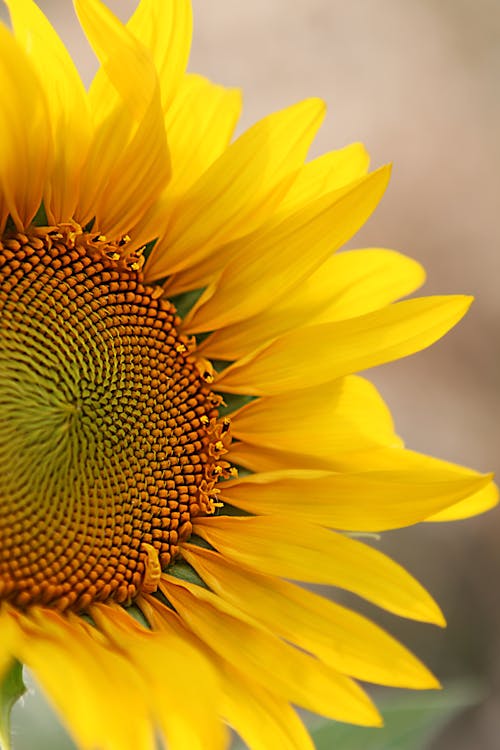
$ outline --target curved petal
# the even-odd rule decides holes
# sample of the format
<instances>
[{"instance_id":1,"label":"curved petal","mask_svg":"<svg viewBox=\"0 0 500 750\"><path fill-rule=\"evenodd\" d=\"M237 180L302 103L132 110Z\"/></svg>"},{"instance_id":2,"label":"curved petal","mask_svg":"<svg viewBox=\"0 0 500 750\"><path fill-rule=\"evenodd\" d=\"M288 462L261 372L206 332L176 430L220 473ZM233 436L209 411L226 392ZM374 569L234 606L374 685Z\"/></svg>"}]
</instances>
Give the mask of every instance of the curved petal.
<instances>
[{"instance_id":1,"label":"curved petal","mask_svg":"<svg viewBox=\"0 0 500 750\"><path fill-rule=\"evenodd\" d=\"M318 388L309 388L285 394L254 400L231 415L231 432L234 437L254 446L274 449L333 461L336 454L383 446L401 446L401 441L395 433L391 413L374 385L367 380L358 376L348 376Z\"/></svg>"},{"instance_id":2,"label":"curved petal","mask_svg":"<svg viewBox=\"0 0 500 750\"><path fill-rule=\"evenodd\" d=\"M272 230L277 224L297 210L330 192L345 187L366 174L369 158L363 146L357 143L342 149L331 152L304 164L299 168L294 178L265 228L267 232ZM234 256L240 252L240 242L236 240L218 248L217 253L208 256L194 265L174 274L168 281L168 291L174 294L206 286ZM246 237L242 242L247 242Z\"/></svg>"},{"instance_id":3,"label":"curved petal","mask_svg":"<svg viewBox=\"0 0 500 750\"><path fill-rule=\"evenodd\" d=\"M360 615L327 599L288 582L252 571L210 550L206 550L193 544L185 544L182 553L210 588L222 598L256 619L282 638L313 654L342 673L373 683L417 689L437 688L437 681L415 656L379 627Z\"/></svg>"},{"instance_id":4,"label":"curved petal","mask_svg":"<svg viewBox=\"0 0 500 750\"><path fill-rule=\"evenodd\" d=\"M127 24L128 28L141 43L151 54L159 78L163 110L167 110L173 99L182 80L189 56L192 32L192 12L190 0L142 0Z\"/></svg>"},{"instance_id":5,"label":"curved petal","mask_svg":"<svg viewBox=\"0 0 500 750\"><path fill-rule=\"evenodd\" d=\"M210 662L199 650L195 650L186 640L160 630L149 631L137 623L121 608L111 608L105 605L93 605L91 612L100 629L107 634L116 647L145 679L144 691L157 723L166 737L169 750L225 750L227 737L224 728L218 717L218 705L220 693L220 685L214 668ZM194 716L192 709L194 704L199 705ZM175 680L168 679L169 675L175 675ZM196 673L196 683L191 677ZM175 703L175 711L170 710Z\"/></svg>"},{"instance_id":6,"label":"curved petal","mask_svg":"<svg viewBox=\"0 0 500 750\"><path fill-rule=\"evenodd\" d=\"M230 366L217 377L216 386L218 390L255 395L271 395L323 383L338 377L407 356L427 347L440 338L463 317L471 303L472 298L458 295L414 299L394 304L380 310L345 321L313 325L289 332L262 349Z\"/></svg>"},{"instance_id":7,"label":"curved petal","mask_svg":"<svg viewBox=\"0 0 500 750\"><path fill-rule=\"evenodd\" d=\"M9 213L18 231L22 231L28 227L40 206L45 188L52 170L53 153L48 106L38 77L28 57L18 42L4 25L0 23L0 88L2 99L0 111L0 233L4 230L6 220Z\"/></svg>"},{"instance_id":8,"label":"curved petal","mask_svg":"<svg viewBox=\"0 0 500 750\"><path fill-rule=\"evenodd\" d=\"M497 485L491 481L487 486L472 494L465 499L431 516L425 520L429 522L443 522L460 520L483 513L491 509L497 505L499 500L499 494Z\"/></svg>"},{"instance_id":9,"label":"curved petal","mask_svg":"<svg viewBox=\"0 0 500 750\"><path fill-rule=\"evenodd\" d=\"M55 611L41 608L31 613L30 618L12 611L18 630L20 644L16 656L32 670L37 681L60 714L79 745L86 750L97 747L107 750L154 750L155 744L149 709L143 696L141 680L125 659L104 642L90 636L83 622L72 622ZM133 727L127 719L134 714Z\"/></svg>"},{"instance_id":10,"label":"curved petal","mask_svg":"<svg viewBox=\"0 0 500 750\"><path fill-rule=\"evenodd\" d=\"M286 295L255 316L215 331L199 345L198 350L204 356L226 360L233 360L247 355L269 341L292 329L315 323L330 322L359 316L383 307L414 291L425 281L425 271L419 263L395 251L383 249L360 249L336 254L323 263L310 277L304 280Z\"/></svg>"},{"instance_id":11,"label":"curved petal","mask_svg":"<svg viewBox=\"0 0 500 750\"><path fill-rule=\"evenodd\" d=\"M318 99L309 99L264 118L238 138L171 209L170 221L162 237L154 248L147 265L146 276L151 281L196 264L221 245L251 232L268 218L277 207L295 177L295 171L304 160L311 142L324 116L324 104Z\"/></svg>"},{"instance_id":12,"label":"curved petal","mask_svg":"<svg viewBox=\"0 0 500 750\"><path fill-rule=\"evenodd\" d=\"M346 147L325 154L311 161L307 162L299 172L297 178L287 193L279 207L278 215L288 215L299 209L307 203L327 193L344 187L364 176L368 170L369 162L369 156L363 144L359 143L353 143Z\"/></svg>"},{"instance_id":13,"label":"curved petal","mask_svg":"<svg viewBox=\"0 0 500 750\"><path fill-rule=\"evenodd\" d=\"M213 285L208 288L187 316L183 325L188 334L210 331L232 324L259 313L313 273L331 254L353 236L376 208L388 183L390 171L386 166L346 187L323 196L275 225L270 229L254 234L247 242L242 241L236 254Z\"/></svg>"},{"instance_id":14,"label":"curved petal","mask_svg":"<svg viewBox=\"0 0 500 750\"><path fill-rule=\"evenodd\" d=\"M438 606L421 585L401 567L381 552L353 539L307 523L284 516L236 517L219 516L210 518L197 518L194 525L194 531L227 557L262 573L307 582L336 586L349 590L398 615L444 626L444 619Z\"/></svg>"},{"instance_id":15,"label":"curved petal","mask_svg":"<svg viewBox=\"0 0 500 750\"><path fill-rule=\"evenodd\" d=\"M221 703L221 710L229 725L233 727L252 750L268 750L273 747L282 750L314 750L314 746L311 738L297 714L287 702L256 682L246 678L227 662L224 662L224 674L226 688Z\"/></svg>"},{"instance_id":16,"label":"curved petal","mask_svg":"<svg viewBox=\"0 0 500 750\"><path fill-rule=\"evenodd\" d=\"M148 619L154 626L187 642L199 650L205 648L220 677L222 693L218 697L218 712L228 725L237 731L243 739L250 743L252 750L260 748L267 750L274 742L279 740L277 747L287 750L313 750L310 738L297 715L290 705L271 688L272 692L264 687L260 682L249 678L248 674L244 675L225 659L218 655L195 634L173 609L162 604L156 599L148 596L146 602L141 601L141 607L146 610Z\"/></svg>"},{"instance_id":17,"label":"curved petal","mask_svg":"<svg viewBox=\"0 0 500 750\"><path fill-rule=\"evenodd\" d=\"M24 48L44 87L55 148L53 169L47 184L44 204L49 223L68 222L73 216L79 193L80 171L88 150L91 135L90 118L85 89L69 53L49 22L33 0L7 0L15 35Z\"/></svg>"},{"instance_id":18,"label":"curved petal","mask_svg":"<svg viewBox=\"0 0 500 750\"><path fill-rule=\"evenodd\" d=\"M362 472L358 473L338 474L323 471L289 470L252 475L225 483L221 486L221 499L252 514L273 515L283 515L336 529L358 531L382 531L415 524L473 494L491 482L491 476L480 476L468 475L457 479L457 473L433 470L408 472L400 471Z\"/></svg>"},{"instance_id":19,"label":"curved petal","mask_svg":"<svg viewBox=\"0 0 500 750\"><path fill-rule=\"evenodd\" d=\"M233 442L227 457L233 463L254 472L272 472L284 470L321 470L345 472L392 471L424 472L437 470L454 473L457 480L472 477L479 479L482 475L467 468L398 447L373 446L364 450L336 451L329 456L289 452L284 450L278 450L244 442ZM492 481L486 486L453 505L423 520L427 522L435 522L459 520L485 512L498 505L498 488Z\"/></svg>"},{"instance_id":20,"label":"curved petal","mask_svg":"<svg viewBox=\"0 0 500 750\"><path fill-rule=\"evenodd\" d=\"M434 457L408 450L400 450L387 447L382 447L376 450L355 452L342 454L333 457L329 467L324 465L315 468L328 468L341 471L402 471L417 472L438 471L454 473L457 479L471 477L480 478L480 474L472 469ZM425 520L432 522L459 520L485 512L498 504L498 488L494 482L490 481L486 486L473 493L468 497L430 517ZM276 456L269 458L274 468L281 468L276 462Z\"/></svg>"},{"instance_id":21,"label":"curved petal","mask_svg":"<svg viewBox=\"0 0 500 750\"><path fill-rule=\"evenodd\" d=\"M240 91L217 85L199 75L190 74L183 77L174 101L166 114L165 126L171 157L171 165L172 175L164 196L165 210L169 210L168 203L177 200L178 196L187 191L194 183L222 154L228 145L240 114L242 101Z\"/></svg>"},{"instance_id":22,"label":"curved petal","mask_svg":"<svg viewBox=\"0 0 500 750\"><path fill-rule=\"evenodd\" d=\"M242 613L207 590L169 576L163 576L162 591L192 631L225 660L238 665L248 678L264 686L272 682L274 692L291 702L333 719L365 725L376 725L380 723L380 718L367 696L356 683L308 655L283 642L268 630L259 627Z\"/></svg>"},{"instance_id":23,"label":"curved petal","mask_svg":"<svg viewBox=\"0 0 500 750\"><path fill-rule=\"evenodd\" d=\"M90 100L96 125L95 135L82 176L81 198L76 213L77 220L84 225L95 216L95 231L103 233L114 239L128 233L141 219L156 200L168 180L170 169L157 74L151 59L146 51L133 36L99 0L74 0L82 26L103 66L90 93Z\"/></svg>"}]
</instances>

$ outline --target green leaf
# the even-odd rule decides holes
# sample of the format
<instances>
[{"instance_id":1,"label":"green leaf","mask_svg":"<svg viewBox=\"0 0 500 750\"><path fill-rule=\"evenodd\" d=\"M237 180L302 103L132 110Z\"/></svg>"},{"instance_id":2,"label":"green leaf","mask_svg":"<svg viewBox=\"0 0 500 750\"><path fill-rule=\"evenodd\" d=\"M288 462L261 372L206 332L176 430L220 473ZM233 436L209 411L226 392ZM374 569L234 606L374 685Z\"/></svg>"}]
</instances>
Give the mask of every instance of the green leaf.
<instances>
[{"instance_id":1,"label":"green leaf","mask_svg":"<svg viewBox=\"0 0 500 750\"><path fill-rule=\"evenodd\" d=\"M13 661L11 666L4 676L0 684L0 747L4 750L10 750L11 746L10 737L10 725L11 711L15 703L24 693L26 689L23 679L22 666L18 661Z\"/></svg>"},{"instance_id":2,"label":"green leaf","mask_svg":"<svg viewBox=\"0 0 500 750\"><path fill-rule=\"evenodd\" d=\"M318 727L314 730L310 730L317 750L377 750L425 750L432 738L462 709L478 702L481 696L478 690L469 685L457 685L442 692L433 693L427 692L416 694L401 694L384 703L377 702L384 719L384 728L363 728L329 722Z\"/></svg>"}]
</instances>

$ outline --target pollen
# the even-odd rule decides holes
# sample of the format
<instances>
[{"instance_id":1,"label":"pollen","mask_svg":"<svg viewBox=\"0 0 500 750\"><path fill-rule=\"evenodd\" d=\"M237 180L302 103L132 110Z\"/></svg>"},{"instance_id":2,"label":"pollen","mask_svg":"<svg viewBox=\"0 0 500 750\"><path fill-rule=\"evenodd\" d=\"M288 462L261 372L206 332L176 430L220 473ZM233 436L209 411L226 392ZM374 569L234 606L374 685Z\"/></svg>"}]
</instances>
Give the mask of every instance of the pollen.
<instances>
[{"instance_id":1,"label":"pollen","mask_svg":"<svg viewBox=\"0 0 500 750\"><path fill-rule=\"evenodd\" d=\"M220 398L211 391L204 361L200 367L189 340L178 332L180 322L173 305L143 281L139 253L127 253L128 237L114 244L102 235L90 237L76 227L63 225L4 237L0 244L0 598L23 608L38 602L61 610L83 611L96 602L130 603L136 596L156 590L161 572L179 555L179 545L190 536L194 517L213 513L218 505L217 480L230 475L230 465L223 458L231 441L225 420L218 417Z\"/></svg>"}]
</instances>

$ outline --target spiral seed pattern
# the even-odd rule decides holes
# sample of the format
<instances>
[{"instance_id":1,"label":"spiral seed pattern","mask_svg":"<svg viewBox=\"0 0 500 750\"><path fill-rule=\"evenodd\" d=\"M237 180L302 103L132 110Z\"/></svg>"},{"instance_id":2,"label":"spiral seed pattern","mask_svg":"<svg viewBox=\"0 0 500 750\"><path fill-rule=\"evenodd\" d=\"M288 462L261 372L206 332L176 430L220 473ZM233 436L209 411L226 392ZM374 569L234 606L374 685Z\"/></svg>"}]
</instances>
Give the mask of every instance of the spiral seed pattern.
<instances>
[{"instance_id":1,"label":"spiral seed pattern","mask_svg":"<svg viewBox=\"0 0 500 750\"><path fill-rule=\"evenodd\" d=\"M161 288L144 285L140 271L121 263L120 244L101 250L98 239L41 228L31 236L17 234L0 241L0 597L22 608L38 602L63 610L83 611L95 601L131 602L140 591L155 591L159 573L178 555L179 543L190 536L192 517L213 512L219 477L227 475L228 464L221 459L229 443L229 423L218 419L218 400L194 355L191 343L177 332L179 322L172 304L161 297Z\"/></svg>"}]
</instances>

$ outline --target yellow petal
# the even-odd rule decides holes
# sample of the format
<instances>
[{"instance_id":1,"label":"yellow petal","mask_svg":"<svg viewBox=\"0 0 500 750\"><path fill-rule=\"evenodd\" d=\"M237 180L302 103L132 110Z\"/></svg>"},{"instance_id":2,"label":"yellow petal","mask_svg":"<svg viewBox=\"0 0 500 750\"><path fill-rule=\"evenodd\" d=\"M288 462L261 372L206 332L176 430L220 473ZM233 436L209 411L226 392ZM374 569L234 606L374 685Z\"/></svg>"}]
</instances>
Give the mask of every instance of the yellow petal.
<instances>
[{"instance_id":1,"label":"yellow petal","mask_svg":"<svg viewBox=\"0 0 500 750\"><path fill-rule=\"evenodd\" d=\"M441 337L463 317L471 302L471 298L463 296L429 297L404 301L350 320L308 326L288 333L264 348L227 368L217 377L217 389L233 393L242 393L254 395L269 395L320 384L344 375L407 356L429 346Z\"/></svg>"},{"instance_id":2,"label":"yellow petal","mask_svg":"<svg viewBox=\"0 0 500 750\"><path fill-rule=\"evenodd\" d=\"M95 230L114 238L127 233L139 222L158 197L168 178L170 170L158 81L155 68L147 52L134 37L99 0L75 0L75 5L82 25L103 66L90 95L96 126L96 131L82 177L82 195L76 214L77 220L83 225L95 216Z\"/></svg>"},{"instance_id":3,"label":"yellow petal","mask_svg":"<svg viewBox=\"0 0 500 750\"><path fill-rule=\"evenodd\" d=\"M29 667L80 747L86 750L92 750L97 747L107 750L154 750L155 744L148 708L143 700L140 679L122 656L88 634L82 623L71 623L53 610L39 608L28 617L11 613L17 622L20 643L17 657ZM133 714L134 722L128 721Z\"/></svg>"},{"instance_id":4,"label":"yellow petal","mask_svg":"<svg viewBox=\"0 0 500 750\"><path fill-rule=\"evenodd\" d=\"M2 99L0 111L0 233L4 228L9 213L18 230L22 231L29 225L41 203L43 194L51 169L53 155L49 120L49 112L39 79L23 49L4 25L0 23L0 88Z\"/></svg>"},{"instance_id":5,"label":"yellow petal","mask_svg":"<svg viewBox=\"0 0 500 750\"><path fill-rule=\"evenodd\" d=\"M471 478L480 479L482 475L472 469L417 452L384 446L376 447L371 449L332 454L329 461L326 457L318 461L312 457L307 457L305 462L299 454L287 454L276 451L263 452L255 445L246 445L242 443L231 448L231 460L236 463L240 462L254 471L271 471L284 468L317 468L343 472L370 471L383 471L428 472L439 471L454 474L457 480ZM457 520L485 512L495 506L498 501L498 491L496 485L491 481L486 486L446 509L424 520L432 522L439 521Z\"/></svg>"},{"instance_id":6,"label":"yellow petal","mask_svg":"<svg viewBox=\"0 0 500 750\"><path fill-rule=\"evenodd\" d=\"M336 263L330 269L331 276L316 274L313 281L314 293L325 296L328 288L326 284L333 286L334 294L330 294L328 303L314 319L315 323L353 318L383 307L413 292L425 282L425 270L417 261L392 250L375 248L370 248L343 253L335 256Z\"/></svg>"},{"instance_id":7,"label":"yellow petal","mask_svg":"<svg viewBox=\"0 0 500 750\"><path fill-rule=\"evenodd\" d=\"M303 165L300 168L268 224L269 228L299 208L332 191L345 186L366 174L369 158L362 144L353 144L345 148L329 153ZM240 247L237 241L218 249L217 254L213 254L200 261L195 265L177 273L168 281L168 288L171 293L178 294L187 290L199 288L207 285L233 257Z\"/></svg>"},{"instance_id":8,"label":"yellow petal","mask_svg":"<svg viewBox=\"0 0 500 750\"><path fill-rule=\"evenodd\" d=\"M238 138L177 203L172 208L172 216L164 235L154 248L148 263L147 278L153 280L194 265L214 251L218 246L251 232L270 216L284 196L295 176L296 169L303 162L310 144L324 116L324 104L318 99L309 99L264 118Z\"/></svg>"},{"instance_id":9,"label":"yellow petal","mask_svg":"<svg viewBox=\"0 0 500 750\"><path fill-rule=\"evenodd\" d=\"M66 222L72 218L78 200L80 171L88 149L91 131L86 92L72 59L56 32L33 0L7 0L15 34L27 53L45 89L49 113L48 120L52 130L55 147L53 170L47 185L44 206L50 223Z\"/></svg>"},{"instance_id":10,"label":"yellow petal","mask_svg":"<svg viewBox=\"0 0 500 750\"><path fill-rule=\"evenodd\" d=\"M299 209L309 202L331 191L339 189L357 180L367 173L369 162L369 156L363 144L355 143L343 148L323 155L305 164L299 172L297 178L286 195L279 208L279 215L287 215Z\"/></svg>"},{"instance_id":11,"label":"yellow petal","mask_svg":"<svg viewBox=\"0 0 500 750\"><path fill-rule=\"evenodd\" d=\"M17 642L17 629L14 622L11 617L8 610L4 609L0 609L0 682L7 669L11 664L17 652L16 644ZM0 731L0 741L2 739Z\"/></svg>"},{"instance_id":12,"label":"yellow petal","mask_svg":"<svg viewBox=\"0 0 500 750\"><path fill-rule=\"evenodd\" d=\"M483 513L493 508L498 504L499 498L498 487L492 482L479 491L474 493L469 497L427 518L426 521L431 522L440 522L460 520Z\"/></svg>"},{"instance_id":13,"label":"yellow petal","mask_svg":"<svg viewBox=\"0 0 500 750\"><path fill-rule=\"evenodd\" d=\"M364 450L378 446L401 446L401 441L394 432L394 426L390 412L374 385L367 380L358 376L348 376L318 388L307 388L300 391L254 400L231 415L232 433L235 438L257 446L285 451L303 456L312 456L330 462L337 453Z\"/></svg>"},{"instance_id":14,"label":"yellow petal","mask_svg":"<svg viewBox=\"0 0 500 750\"><path fill-rule=\"evenodd\" d=\"M190 0L142 0L126 26L150 53L157 71L160 84L163 109L167 110L178 90L188 61L191 43L192 29L192 12Z\"/></svg>"},{"instance_id":15,"label":"yellow petal","mask_svg":"<svg viewBox=\"0 0 500 750\"><path fill-rule=\"evenodd\" d=\"M328 460L312 455L305 455L267 448L253 444L233 441L228 452L228 459L232 464L243 467L255 472L264 472L285 469L294 469L298 468L309 469L335 469L334 463L337 453ZM346 454L340 453L340 459L343 460Z\"/></svg>"},{"instance_id":16,"label":"yellow petal","mask_svg":"<svg viewBox=\"0 0 500 750\"><path fill-rule=\"evenodd\" d=\"M356 531L381 531L415 524L467 497L490 482L492 476L468 476L457 479L456 472L426 471L402 472L366 472L343 474L334 474L325 471L289 470L251 475L222 485L221 499L237 507L255 514L274 515L288 514L295 519L300 519L332 528Z\"/></svg>"},{"instance_id":17,"label":"yellow petal","mask_svg":"<svg viewBox=\"0 0 500 750\"><path fill-rule=\"evenodd\" d=\"M267 630L257 627L242 613L206 590L166 575L161 589L182 618L196 634L229 663L237 665L247 678L265 686L271 684L274 692L286 700L333 719L359 724L378 725L380 721L376 710L359 686L348 678L279 639Z\"/></svg>"},{"instance_id":18,"label":"yellow petal","mask_svg":"<svg viewBox=\"0 0 500 750\"><path fill-rule=\"evenodd\" d=\"M398 461L394 466L383 457L388 453L401 454L406 453L399 438L399 446L393 448L377 445L372 445L361 450L356 450L354 446L351 450L339 450L327 455L316 455L312 449L310 453L296 453L284 450L269 448L253 443L233 441L228 452L228 459L234 464L242 466L254 472L265 472L286 469L315 469L344 472L355 471L363 471L398 468Z\"/></svg>"},{"instance_id":19,"label":"yellow petal","mask_svg":"<svg viewBox=\"0 0 500 750\"><path fill-rule=\"evenodd\" d=\"M127 103L129 115L135 122L140 121L150 102L152 90L159 88L157 72L148 49L140 43L131 31L126 27L119 20L101 0L73 0L81 25L91 46L102 66L98 71L90 88L89 95L96 120L103 120L112 111L117 98Z\"/></svg>"},{"instance_id":20,"label":"yellow petal","mask_svg":"<svg viewBox=\"0 0 500 750\"><path fill-rule=\"evenodd\" d=\"M169 750L222 750L226 745L226 733L218 715L218 705L220 689L214 668L199 650L195 649L183 639L160 631L147 631L120 608L111 608L105 605L95 605L92 609L92 615L101 630L107 634L120 651L145 679L144 694L158 724L166 738ZM193 705L198 707L193 714ZM175 679L170 679L170 675L175 675Z\"/></svg>"},{"instance_id":21,"label":"yellow petal","mask_svg":"<svg viewBox=\"0 0 500 750\"><path fill-rule=\"evenodd\" d=\"M313 750L310 738L294 710L278 695L265 689L259 682L251 680L206 646L187 626L173 610L162 605L155 599L147 597L148 612L155 627L162 628L176 641L179 636L183 642L193 644L199 649L204 647L211 657L213 663L217 669L221 683L222 693L217 692L218 714L249 743L252 750L267 750L276 742L276 747L285 750ZM197 714L200 710L198 675L196 671L196 681L192 681L194 689L198 689ZM192 746L189 742L179 747L191 750ZM192 677L194 670L190 669L188 674ZM207 745L203 750L207 750L212 746Z\"/></svg>"},{"instance_id":22,"label":"yellow petal","mask_svg":"<svg viewBox=\"0 0 500 750\"><path fill-rule=\"evenodd\" d=\"M229 725L233 727L252 750L268 750L273 747L282 750L314 750L313 742L293 708L285 701L254 681L249 680L225 661L224 675L225 679L225 689L221 704L221 710Z\"/></svg>"},{"instance_id":23,"label":"yellow petal","mask_svg":"<svg viewBox=\"0 0 500 750\"><path fill-rule=\"evenodd\" d=\"M217 329L257 314L313 273L331 254L348 240L361 227L377 206L387 186L390 170L386 167L358 180L348 187L323 196L285 219L241 242L238 251L217 280L203 295L185 319L183 328L190 333L197 333Z\"/></svg>"},{"instance_id":24,"label":"yellow petal","mask_svg":"<svg viewBox=\"0 0 500 750\"><path fill-rule=\"evenodd\" d=\"M401 567L382 553L358 541L310 524L284 516L261 517L220 517L198 518L194 526L195 532L229 558L263 573L306 582L338 586L353 592L394 613L404 617L444 625L444 619L436 603L417 581Z\"/></svg>"},{"instance_id":25,"label":"yellow petal","mask_svg":"<svg viewBox=\"0 0 500 750\"><path fill-rule=\"evenodd\" d=\"M212 590L225 600L249 614L282 638L313 654L342 673L373 683L418 689L429 689L437 686L436 680L416 657L379 627L360 615L327 599L278 578L259 574L229 560L212 551L189 544L183 546L183 555Z\"/></svg>"},{"instance_id":26,"label":"yellow petal","mask_svg":"<svg viewBox=\"0 0 500 750\"><path fill-rule=\"evenodd\" d=\"M253 472L269 472L300 469L311 470L322 470L346 472L366 471L379 469L377 456L386 451L384 447L374 446L365 450L356 451L336 452L328 456L316 456L312 453L308 455L275 449L268 448L254 444L233 441L227 455L228 459L232 464L244 467ZM396 450L403 452L401 448Z\"/></svg>"},{"instance_id":27,"label":"yellow petal","mask_svg":"<svg viewBox=\"0 0 500 750\"><path fill-rule=\"evenodd\" d=\"M362 249L336 254L323 263L311 276L300 283L285 297L275 301L272 305L255 316L215 331L200 344L199 351L207 357L229 360L245 356L267 342L294 328L313 323L328 322L359 316L385 306L410 293L420 286L425 278L425 271L419 263L392 250L378 249Z\"/></svg>"},{"instance_id":28,"label":"yellow petal","mask_svg":"<svg viewBox=\"0 0 500 750\"><path fill-rule=\"evenodd\" d=\"M163 605L155 598L148 596L141 598L141 605L153 627L163 629L171 636L179 637L199 650L205 648L218 672L221 682L222 694L218 696L218 707L220 716L248 742L253 750L265 750L273 745L272 741L280 739L277 747L287 750L312 750L309 738L296 714L286 702L273 692L268 691L258 682L245 676L202 642L180 617L177 613Z\"/></svg>"},{"instance_id":29,"label":"yellow petal","mask_svg":"<svg viewBox=\"0 0 500 750\"><path fill-rule=\"evenodd\" d=\"M241 95L239 91L214 84L201 76L192 74L184 76L174 101L166 114L165 126L171 157L172 174L167 190L165 210L169 212L170 203L189 188L221 155L228 146L241 111Z\"/></svg>"}]
</instances>

